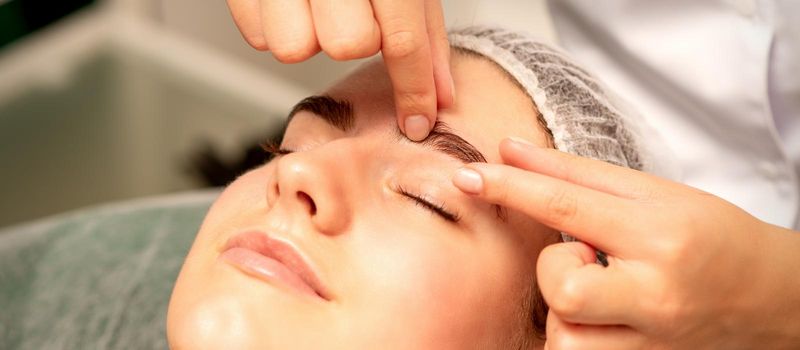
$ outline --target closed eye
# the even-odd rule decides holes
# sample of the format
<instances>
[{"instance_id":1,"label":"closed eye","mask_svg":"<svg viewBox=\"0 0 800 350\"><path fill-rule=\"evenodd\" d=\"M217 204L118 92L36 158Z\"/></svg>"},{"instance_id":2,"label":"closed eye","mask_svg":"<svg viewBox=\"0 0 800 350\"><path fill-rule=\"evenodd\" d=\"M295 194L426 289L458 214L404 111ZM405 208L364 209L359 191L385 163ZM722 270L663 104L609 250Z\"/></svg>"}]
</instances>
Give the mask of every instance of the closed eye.
<instances>
[{"instance_id":1,"label":"closed eye","mask_svg":"<svg viewBox=\"0 0 800 350\"><path fill-rule=\"evenodd\" d=\"M456 223L460 221L460 216L456 213L450 211L442 204L436 204L426 197L417 195L410 192L401 187L398 187L398 191L400 194L413 201L418 205L438 215L447 221L451 222Z\"/></svg>"}]
</instances>

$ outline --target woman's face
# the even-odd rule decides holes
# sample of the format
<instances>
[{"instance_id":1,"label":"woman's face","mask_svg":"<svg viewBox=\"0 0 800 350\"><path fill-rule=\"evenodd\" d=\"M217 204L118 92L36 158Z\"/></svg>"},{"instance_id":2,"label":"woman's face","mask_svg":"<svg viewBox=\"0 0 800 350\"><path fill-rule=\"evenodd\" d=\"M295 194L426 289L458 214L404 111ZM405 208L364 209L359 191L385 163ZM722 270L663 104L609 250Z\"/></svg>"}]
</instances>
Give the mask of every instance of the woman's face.
<instances>
[{"instance_id":1,"label":"woman's face","mask_svg":"<svg viewBox=\"0 0 800 350\"><path fill-rule=\"evenodd\" d=\"M524 337L530 327L526 306L530 296L538 253L545 245L557 240L557 234L519 213L473 200L453 186L450 179L466 158L478 156L453 141L453 135L439 134L420 144L406 140L396 127L390 82L382 62L373 61L326 92L335 100L351 102L352 112L323 98L304 104L292 118L280 147L294 152L280 156L235 180L220 196L207 215L181 271L172 296L168 318L168 338L173 349L439 349L500 348ZM545 147L546 139L536 120L536 111L528 97L490 63L473 57L454 57L452 69L458 96L454 108L440 111L439 120L449 125L449 131L472 144L491 163L501 162L496 148L502 138L515 135Z\"/></svg>"}]
</instances>

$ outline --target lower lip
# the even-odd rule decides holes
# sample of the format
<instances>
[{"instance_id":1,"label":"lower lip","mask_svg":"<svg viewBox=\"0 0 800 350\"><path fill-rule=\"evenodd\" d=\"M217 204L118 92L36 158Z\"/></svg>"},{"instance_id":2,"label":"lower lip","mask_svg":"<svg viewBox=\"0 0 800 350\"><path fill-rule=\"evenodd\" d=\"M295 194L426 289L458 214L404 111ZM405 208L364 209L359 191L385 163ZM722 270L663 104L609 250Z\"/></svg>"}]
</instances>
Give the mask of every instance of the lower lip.
<instances>
[{"instance_id":1,"label":"lower lip","mask_svg":"<svg viewBox=\"0 0 800 350\"><path fill-rule=\"evenodd\" d=\"M250 275L268 282L277 283L287 287L298 293L318 297L320 297L318 293L306 283L296 274L279 261L245 248L236 247L227 250L222 253L219 258Z\"/></svg>"}]
</instances>

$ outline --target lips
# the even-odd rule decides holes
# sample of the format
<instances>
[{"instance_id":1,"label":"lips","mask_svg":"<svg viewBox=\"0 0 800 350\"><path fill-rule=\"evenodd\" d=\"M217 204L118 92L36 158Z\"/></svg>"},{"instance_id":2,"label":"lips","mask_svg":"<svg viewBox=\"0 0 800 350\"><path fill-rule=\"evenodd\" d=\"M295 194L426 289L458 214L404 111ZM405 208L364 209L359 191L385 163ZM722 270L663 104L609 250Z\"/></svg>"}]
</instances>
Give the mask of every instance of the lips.
<instances>
[{"instance_id":1,"label":"lips","mask_svg":"<svg viewBox=\"0 0 800 350\"><path fill-rule=\"evenodd\" d=\"M234 236L227 242L219 258L251 276L287 287L291 290L300 294L330 300L324 287L314 271L298 251L292 245L287 242L270 237L266 233L255 231L248 231Z\"/></svg>"}]
</instances>

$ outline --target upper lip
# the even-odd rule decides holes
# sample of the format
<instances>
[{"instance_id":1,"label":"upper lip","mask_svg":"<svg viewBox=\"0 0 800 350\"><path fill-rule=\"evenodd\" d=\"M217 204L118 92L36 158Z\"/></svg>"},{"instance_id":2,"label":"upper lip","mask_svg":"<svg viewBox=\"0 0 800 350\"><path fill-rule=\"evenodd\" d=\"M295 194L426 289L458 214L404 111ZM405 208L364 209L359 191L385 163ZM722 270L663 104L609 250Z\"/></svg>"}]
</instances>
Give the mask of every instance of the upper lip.
<instances>
[{"instance_id":1,"label":"upper lip","mask_svg":"<svg viewBox=\"0 0 800 350\"><path fill-rule=\"evenodd\" d=\"M297 275L307 284L322 298L326 300L331 300L328 292L310 263L291 242L271 237L267 234L263 232L253 231L248 231L236 235L230 238L224 247L223 251L239 247L251 250L280 262Z\"/></svg>"}]
</instances>

